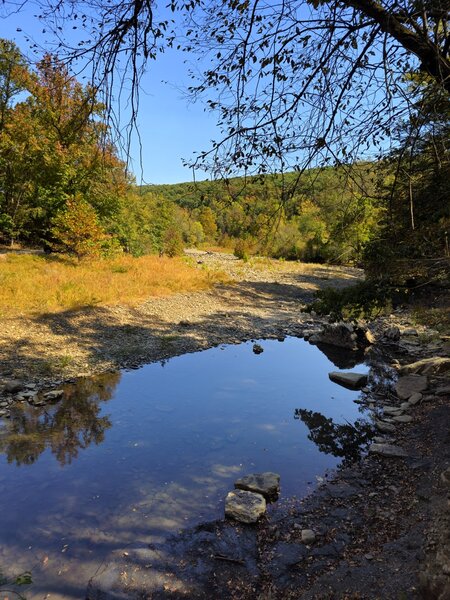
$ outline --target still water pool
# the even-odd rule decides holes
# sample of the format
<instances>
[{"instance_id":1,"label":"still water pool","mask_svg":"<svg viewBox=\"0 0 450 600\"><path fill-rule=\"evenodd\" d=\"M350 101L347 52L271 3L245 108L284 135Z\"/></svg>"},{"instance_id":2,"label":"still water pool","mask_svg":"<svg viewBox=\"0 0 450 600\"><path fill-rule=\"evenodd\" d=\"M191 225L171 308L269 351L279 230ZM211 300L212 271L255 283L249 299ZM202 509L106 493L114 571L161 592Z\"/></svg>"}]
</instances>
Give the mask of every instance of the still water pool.
<instances>
[{"instance_id":1,"label":"still water pool","mask_svg":"<svg viewBox=\"0 0 450 600\"><path fill-rule=\"evenodd\" d=\"M282 497L304 494L316 484L316 478L357 452L362 432L360 407L353 402L359 395L329 381L328 372L337 368L318 348L294 337L283 341L259 341L265 352L255 355L251 343L220 347L146 366L136 371L112 373L79 381L77 385L67 387L65 397L60 403L42 408L20 407L0 427L0 525L1 539L0 570L7 575L31 569L34 583L26 593L27 599L83 598L87 583L110 552L138 541L155 541L178 529L223 516L223 499L237 477L251 472L274 471L281 475ZM368 368L361 364L356 370L363 373Z\"/></svg>"}]
</instances>

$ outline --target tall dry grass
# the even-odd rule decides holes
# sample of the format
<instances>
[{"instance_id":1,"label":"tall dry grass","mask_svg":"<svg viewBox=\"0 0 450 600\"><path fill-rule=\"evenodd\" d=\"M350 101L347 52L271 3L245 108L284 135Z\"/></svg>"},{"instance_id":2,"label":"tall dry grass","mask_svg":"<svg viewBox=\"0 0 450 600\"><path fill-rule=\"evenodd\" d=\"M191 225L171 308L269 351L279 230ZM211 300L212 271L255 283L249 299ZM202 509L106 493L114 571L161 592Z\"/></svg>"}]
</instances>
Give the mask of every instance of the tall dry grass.
<instances>
[{"instance_id":1,"label":"tall dry grass","mask_svg":"<svg viewBox=\"0 0 450 600\"><path fill-rule=\"evenodd\" d=\"M137 258L126 256L114 259L83 262L77 262L69 258L58 256L23 255L3 254L0 258L0 317L34 314L40 314L102 304L135 304L152 296L162 296L180 292L188 292L208 289L215 283L226 280L221 274L200 270L188 265L183 259L148 256Z\"/></svg>"}]
</instances>

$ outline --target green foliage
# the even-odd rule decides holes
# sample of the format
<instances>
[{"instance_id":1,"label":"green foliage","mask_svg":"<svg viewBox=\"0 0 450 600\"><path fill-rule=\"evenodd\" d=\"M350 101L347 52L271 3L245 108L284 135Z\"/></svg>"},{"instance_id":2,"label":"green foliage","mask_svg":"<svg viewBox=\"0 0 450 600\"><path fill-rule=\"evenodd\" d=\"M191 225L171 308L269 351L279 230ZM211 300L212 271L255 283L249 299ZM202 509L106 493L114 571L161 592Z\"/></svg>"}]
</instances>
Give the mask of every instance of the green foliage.
<instances>
[{"instance_id":1,"label":"green foliage","mask_svg":"<svg viewBox=\"0 0 450 600\"><path fill-rule=\"evenodd\" d=\"M239 239L236 243L234 250L234 254L237 258L245 261L245 262L249 260L250 256L250 247L249 242L243 239Z\"/></svg>"},{"instance_id":2,"label":"green foliage","mask_svg":"<svg viewBox=\"0 0 450 600\"><path fill-rule=\"evenodd\" d=\"M448 234L450 226L450 157L448 151L448 141L450 133L450 107L448 99L440 88L429 86L425 88L417 76L411 80L418 89L419 97L408 121L401 124L396 134L400 146L380 164L378 187L380 213L382 217L377 235L367 245L364 252L364 266L371 277L384 277L394 283L406 283L420 285L431 282L450 285L449 267L450 255Z\"/></svg>"},{"instance_id":3,"label":"green foliage","mask_svg":"<svg viewBox=\"0 0 450 600\"><path fill-rule=\"evenodd\" d=\"M112 237L106 234L99 222L97 214L93 207L80 197L74 197L66 202L65 208L56 215L52 222L51 232L55 241L54 248L75 255L78 259L87 258L96 258L111 255L118 249L118 245Z\"/></svg>"},{"instance_id":4,"label":"green foliage","mask_svg":"<svg viewBox=\"0 0 450 600\"><path fill-rule=\"evenodd\" d=\"M314 311L321 315L329 315L332 320L337 321L342 320L355 321L361 318L370 319L392 310L393 304L407 299L407 293L398 288L394 289L381 282L365 281L340 290L333 288L326 288L316 292L316 299L306 310L310 312Z\"/></svg>"},{"instance_id":5,"label":"green foliage","mask_svg":"<svg viewBox=\"0 0 450 600\"><path fill-rule=\"evenodd\" d=\"M203 182L154 186L143 188L144 193L156 194L183 213L179 220L185 244L197 245L201 241L235 247L241 239L251 240L252 251L278 258L321 262L327 260L338 262L360 261L362 249L373 233L379 218L379 210L370 198L374 187L374 166L369 164L354 165L352 177L346 168L332 168L312 169L300 175L293 173ZM195 234L201 224L203 236Z\"/></svg>"}]
</instances>

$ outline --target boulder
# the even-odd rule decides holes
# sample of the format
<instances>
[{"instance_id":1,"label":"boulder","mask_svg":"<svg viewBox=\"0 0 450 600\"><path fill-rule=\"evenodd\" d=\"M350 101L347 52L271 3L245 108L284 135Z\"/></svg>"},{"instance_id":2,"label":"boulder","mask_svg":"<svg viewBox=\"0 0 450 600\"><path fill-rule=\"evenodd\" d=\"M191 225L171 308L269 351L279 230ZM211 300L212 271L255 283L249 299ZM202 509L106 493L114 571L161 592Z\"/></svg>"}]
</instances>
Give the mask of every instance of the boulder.
<instances>
[{"instance_id":1,"label":"boulder","mask_svg":"<svg viewBox=\"0 0 450 600\"><path fill-rule=\"evenodd\" d=\"M225 516L240 522L249 524L251 523L255 523L266 513L266 502L264 497L260 494L248 491L240 490L236 490L229 492L225 500Z\"/></svg>"},{"instance_id":2,"label":"boulder","mask_svg":"<svg viewBox=\"0 0 450 600\"><path fill-rule=\"evenodd\" d=\"M400 367L400 373L404 375L412 374L427 375L431 375L444 374L450 372L450 358L446 357L432 357L430 358L426 358L404 366Z\"/></svg>"},{"instance_id":3,"label":"boulder","mask_svg":"<svg viewBox=\"0 0 450 600\"><path fill-rule=\"evenodd\" d=\"M280 477L277 473L270 472L250 474L238 479L235 483L235 488L256 493L263 495L266 500L271 501L277 500L280 492Z\"/></svg>"},{"instance_id":4,"label":"boulder","mask_svg":"<svg viewBox=\"0 0 450 600\"><path fill-rule=\"evenodd\" d=\"M377 454L388 457L407 457L408 455L406 451L401 447L389 444L380 444L374 443L370 445L369 450L370 453Z\"/></svg>"},{"instance_id":5,"label":"boulder","mask_svg":"<svg viewBox=\"0 0 450 600\"><path fill-rule=\"evenodd\" d=\"M354 390L360 389L366 385L368 378L367 374L363 374L351 372L330 372L329 375L330 380L343 386Z\"/></svg>"},{"instance_id":6,"label":"boulder","mask_svg":"<svg viewBox=\"0 0 450 600\"><path fill-rule=\"evenodd\" d=\"M398 327L396 326L392 326L385 330L383 336L386 340L394 342L399 341L400 337L400 331Z\"/></svg>"},{"instance_id":7,"label":"boulder","mask_svg":"<svg viewBox=\"0 0 450 600\"><path fill-rule=\"evenodd\" d=\"M348 323L341 322L325 325L322 331L311 336L308 340L312 343L323 343L353 350L357 350L358 346L357 341L358 337L356 332L354 326Z\"/></svg>"},{"instance_id":8,"label":"boulder","mask_svg":"<svg viewBox=\"0 0 450 600\"><path fill-rule=\"evenodd\" d=\"M24 385L22 381L18 380L10 380L5 383L4 387L4 391L8 393L16 393L21 391L24 389Z\"/></svg>"},{"instance_id":9,"label":"boulder","mask_svg":"<svg viewBox=\"0 0 450 600\"><path fill-rule=\"evenodd\" d=\"M400 377L395 385L395 390L398 397L402 400L407 400L414 394L423 392L427 388L428 384L428 380L426 376L413 374Z\"/></svg>"}]
</instances>

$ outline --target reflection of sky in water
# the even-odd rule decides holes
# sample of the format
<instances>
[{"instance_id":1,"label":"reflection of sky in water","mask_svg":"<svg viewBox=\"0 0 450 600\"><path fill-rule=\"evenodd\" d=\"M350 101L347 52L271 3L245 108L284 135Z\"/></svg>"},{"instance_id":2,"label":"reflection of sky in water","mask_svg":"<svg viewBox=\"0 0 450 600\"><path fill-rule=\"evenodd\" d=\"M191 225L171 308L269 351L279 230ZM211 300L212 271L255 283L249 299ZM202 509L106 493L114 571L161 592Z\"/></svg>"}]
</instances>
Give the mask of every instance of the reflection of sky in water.
<instances>
[{"instance_id":1,"label":"reflection of sky in water","mask_svg":"<svg viewBox=\"0 0 450 600\"><path fill-rule=\"evenodd\" d=\"M153 364L136 371L106 376L84 384L84 389L69 391L65 404L38 410L28 408L25 415L19 413L6 428L16 427L20 434L9 438L3 434L3 452L8 453L0 458L0 487L3 509L0 513L1 540L0 565L33 570L35 584L27 598L43 598L42 592L51 593L51 598L80 598L97 565L109 552L138 540L151 540L187 525L223 516L223 498L238 476L250 472L271 470L280 473L283 496L304 493L317 476L341 460L321 452L307 437L309 430L303 422L293 418L296 407L318 412L338 423L355 421L361 414L353 401L358 395L329 381L327 372L337 369L317 348L297 339L289 338L283 342L263 341L263 354L254 355L251 343L219 348L175 358L163 365ZM26 452L21 445L24 429L28 435ZM17 466L17 462L32 462L33 447L36 451L33 464ZM92 391L98 395L92 402Z\"/></svg>"}]
</instances>

